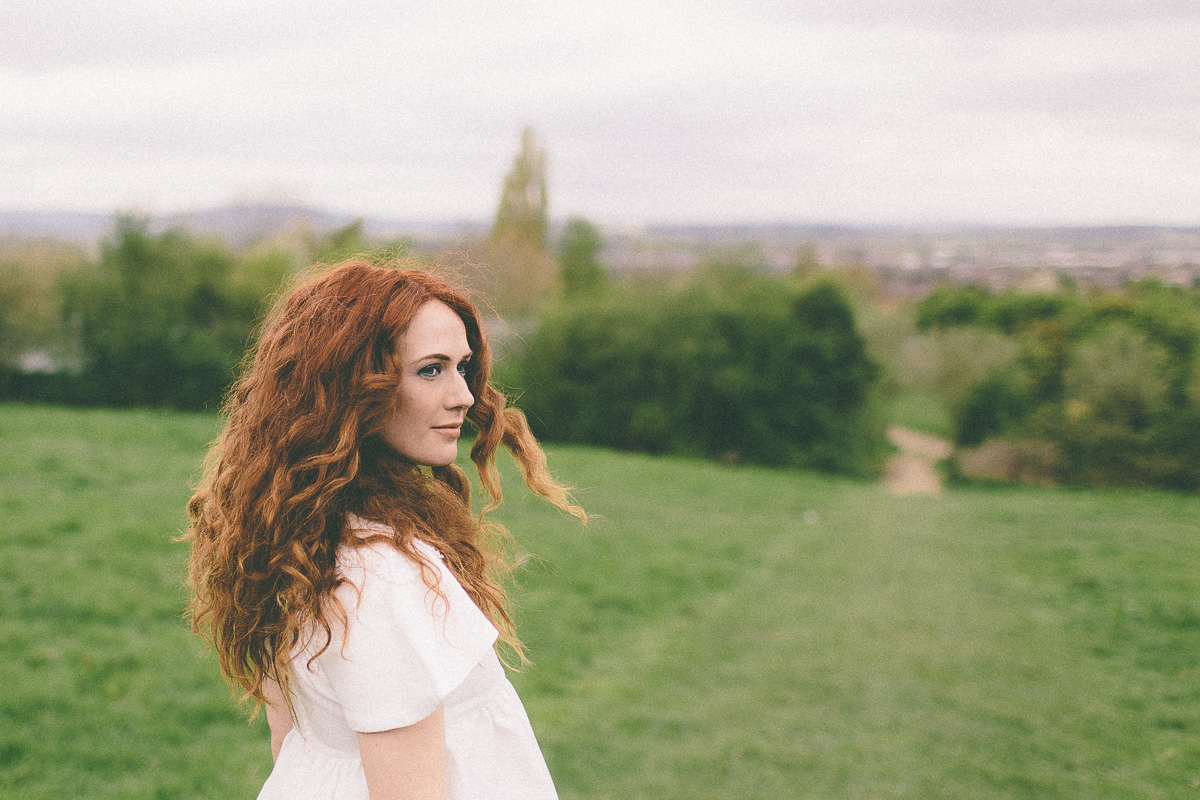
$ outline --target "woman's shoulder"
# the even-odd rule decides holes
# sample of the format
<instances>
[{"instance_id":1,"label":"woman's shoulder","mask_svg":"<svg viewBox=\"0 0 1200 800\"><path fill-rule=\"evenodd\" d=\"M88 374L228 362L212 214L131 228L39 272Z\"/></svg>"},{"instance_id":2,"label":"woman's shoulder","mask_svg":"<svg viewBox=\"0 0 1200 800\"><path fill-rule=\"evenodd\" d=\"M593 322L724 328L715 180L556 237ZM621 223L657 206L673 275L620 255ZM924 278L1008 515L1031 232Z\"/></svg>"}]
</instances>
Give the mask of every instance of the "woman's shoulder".
<instances>
[{"instance_id":1,"label":"woman's shoulder","mask_svg":"<svg viewBox=\"0 0 1200 800\"><path fill-rule=\"evenodd\" d=\"M339 548L337 556L337 567L340 575L359 587L372 577L403 582L422 579L422 567L399 549L394 529L386 524L365 519L349 513L347 519L350 535L360 540L342 544ZM418 539L412 539L413 546L419 556L431 566L439 555L436 550Z\"/></svg>"},{"instance_id":2,"label":"woman's shoulder","mask_svg":"<svg viewBox=\"0 0 1200 800\"><path fill-rule=\"evenodd\" d=\"M384 523L367 519L351 512L346 514L346 525L351 535L360 538L366 538L377 536L395 537L395 531L391 526Z\"/></svg>"}]
</instances>

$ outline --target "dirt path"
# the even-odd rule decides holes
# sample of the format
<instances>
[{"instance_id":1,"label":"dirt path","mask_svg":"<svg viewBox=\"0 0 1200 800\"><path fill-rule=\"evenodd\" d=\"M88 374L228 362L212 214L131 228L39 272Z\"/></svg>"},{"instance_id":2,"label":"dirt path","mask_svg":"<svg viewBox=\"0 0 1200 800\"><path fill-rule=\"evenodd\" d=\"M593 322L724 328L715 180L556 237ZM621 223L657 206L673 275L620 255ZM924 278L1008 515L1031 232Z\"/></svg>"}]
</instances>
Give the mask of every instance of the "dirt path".
<instances>
[{"instance_id":1,"label":"dirt path","mask_svg":"<svg viewBox=\"0 0 1200 800\"><path fill-rule=\"evenodd\" d=\"M889 491L896 494L922 494L935 495L942 493L943 487L935 468L935 462L950 455L951 443L937 437L894 425L888 431L889 440L900 450L889 462L882 484Z\"/></svg>"}]
</instances>

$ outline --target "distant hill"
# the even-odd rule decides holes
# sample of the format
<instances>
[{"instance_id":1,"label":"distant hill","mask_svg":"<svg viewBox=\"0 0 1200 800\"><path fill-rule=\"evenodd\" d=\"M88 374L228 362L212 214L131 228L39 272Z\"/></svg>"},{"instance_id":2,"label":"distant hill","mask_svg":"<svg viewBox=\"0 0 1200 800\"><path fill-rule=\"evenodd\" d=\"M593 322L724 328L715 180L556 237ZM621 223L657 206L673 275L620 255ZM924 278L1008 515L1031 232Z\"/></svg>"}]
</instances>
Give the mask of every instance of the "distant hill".
<instances>
[{"instance_id":1,"label":"distant hill","mask_svg":"<svg viewBox=\"0 0 1200 800\"><path fill-rule=\"evenodd\" d=\"M736 223L652 223L602 227L605 242L601 262L613 273L686 270L718 252L779 272L794 268L802 256L822 265L863 267L880 273L888 295L920 296L941 281L980 283L997 289L1028 278L1019 272L1044 270L1050 276L1067 275L1081 285L1115 285L1150 276L1177 286L1200 287L1200 226L1042 226L827 224L812 222ZM319 236L352 223L357 216L296 204L236 204L150 218L152 232L180 225L198 234L218 236L237 248L265 238L311 231ZM113 230L115 214L57 211L0 211L0 237L50 238L92 247ZM366 236L378 242L407 238L431 252L453 249L489 235L490 223L485 220L401 220L364 216ZM550 235L556 238L560 221L554 222Z\"/></svg>"},{"instance_id":2,"label":"distant hill","mask_svg":"<svg viewBox=\"0 0 1200 800\"><path fill-rule=\"evenodd\" d=\"M196 233L216 235L237 246L297 228L306 228L321 234L346 226L359 217L351 214L327 211L303 205L236 204L201 210L150 217L151 230L159 231L174 227L183 227ZM26 238L51 238L88 245L97 242L112 230L117 214L93 212L0 210L0 236ZM429 221L364 218L367 234L373 238L394 238L412 236L427 239L449 239L486 233L487 224L479 221Z\"/></svg>"},{"instance_id":3,"label":"distant hill","mask_svg":"<svg viewBox=\"0 0 1200 800\"><path fill-rule=\"evenodd\" d=\"M113 215L81 212L37 211L0 211L0 236L31 238L46 237L81 243L87 243L98 239L112 228Z\"/></svg>"}]
</instances>

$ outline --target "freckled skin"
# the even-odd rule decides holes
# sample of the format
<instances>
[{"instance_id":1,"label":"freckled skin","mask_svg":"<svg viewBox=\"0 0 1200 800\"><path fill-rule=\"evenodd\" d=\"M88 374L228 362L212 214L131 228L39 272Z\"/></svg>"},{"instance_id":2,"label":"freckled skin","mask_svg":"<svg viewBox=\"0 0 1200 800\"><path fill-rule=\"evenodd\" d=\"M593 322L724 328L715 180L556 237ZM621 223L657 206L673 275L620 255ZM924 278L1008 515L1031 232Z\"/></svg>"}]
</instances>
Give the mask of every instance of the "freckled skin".
<instances>
[{"instance_id":1,"label":"freckled skin","mask_svg":"<svg viewBox=\"0 0 1200 800\"><path fill-rule=\"evenodd\" d=\"M418 464L430 466L444 466L453 462L457 455L457 442L466 412L474 401L465 378L471 354L464 323L447 304L435 300L427 303L418 309L399 346L402 373L396 413L384 431L383 437L399 454Z\"/></svg>"}]
</instances>

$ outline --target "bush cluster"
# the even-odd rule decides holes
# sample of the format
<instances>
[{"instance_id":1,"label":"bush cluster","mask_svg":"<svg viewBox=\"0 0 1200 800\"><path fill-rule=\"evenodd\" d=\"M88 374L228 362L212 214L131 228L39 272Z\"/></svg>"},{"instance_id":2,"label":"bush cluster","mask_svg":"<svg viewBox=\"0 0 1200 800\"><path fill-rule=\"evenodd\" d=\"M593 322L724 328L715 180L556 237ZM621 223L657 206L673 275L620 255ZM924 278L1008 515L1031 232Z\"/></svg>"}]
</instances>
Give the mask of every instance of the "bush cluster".
<instances>
[{"instance_id":1,"label":"bush cluster","mask_svg":"<svg viewBox=\"0 0 1200 800\"><path fill-rule=\"evenodd\" d=\"M1012 343L1011 356L985 370L950 402L956 443L967 448L994 439L1051 444L1055 454L1052 478L1075 485L1141 485L1190 490L1200 488L1200 389L1200 297L1195 292L1145 281L1116 291L1044 295L1007 292L995 295L976 287L938 289L917 307L916 320L921 329L944 331L967 327L1003 335Z\"/></svg>"},{"instance_id":2,"label":"bush cluster","mask_svg":"<svg viewBox=\"0 0 1200 800\"><path fill-rule=\"evenodd\" d=\"M188 409L216 406L234 375L265 299L292 269L292 256L278 249L236 255L221 242L201 240L179 229L153 235L146 219L121 218L96 259L83 259L60 270L52 292L61 322L58 330L42 337L42 346L58 367L51 372L27 373L14 365L11 353L0 368L0 397L92 405L153 405ZM15 349L39 344L8 335Z\"/></svg>"},{"instance_id":3,"label":"bush cluster","mask_svg":"<svg viewBox=\"0 0 1200 800\"><path fill-rule=\"evenodd\" d=\"M656 453L671 453L862 474L872 473L884 448L882 426L874 419L872 399L879 372L856 328L851 307L838 289L825 282L802 287L737 268L711 269L680 291L663 285L625 286L562 305L543 318L520 359L517 378L526 389L520 401L539 434L561 440Z\"/></svg>"}]
</instances>

